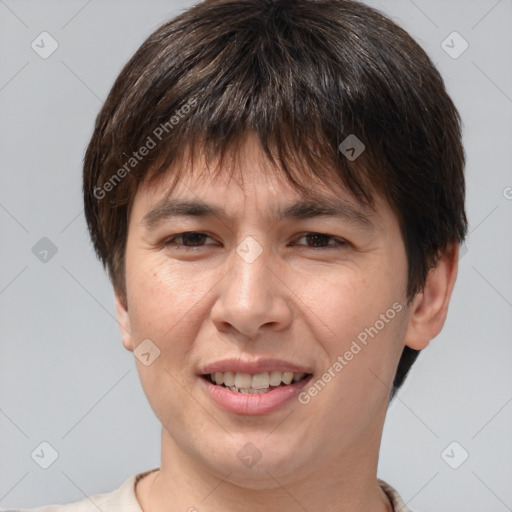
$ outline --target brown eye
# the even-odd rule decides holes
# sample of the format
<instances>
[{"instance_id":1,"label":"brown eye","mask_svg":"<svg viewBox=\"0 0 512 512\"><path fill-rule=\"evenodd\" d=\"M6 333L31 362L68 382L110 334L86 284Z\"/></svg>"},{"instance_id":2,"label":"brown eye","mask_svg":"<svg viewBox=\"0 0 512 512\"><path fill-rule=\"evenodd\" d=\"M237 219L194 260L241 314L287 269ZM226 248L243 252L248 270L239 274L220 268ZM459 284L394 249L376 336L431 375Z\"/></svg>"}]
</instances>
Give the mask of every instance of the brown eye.
<instances>
[{"instance_id":1,"label":"brown eye","mask_svg":"<svg viewBox=\"0 0 512 512\"><path fill-rule=\"evenodd\" d=\"M307 243L311 248L316 249L338 249L349 244L343 239L336 238L330 235L319 233L307 233L302 236L299 240L306 239ZM329 243L330 241L334 241L334 243Z\"/></svg>"},{"instance_id":2,"label":"brown eye","mask_svg":"<svg viewBox=\"0 0 512 512\"><path fill-rule=\"evenodd\" d=\"M204 233L196 232L186 232L174 236L166 240L165 245L169 246L199 247L202 246L205 239L210 237ZM174 241L178 240L178 242Z\"/></svg>"}]
</instances>

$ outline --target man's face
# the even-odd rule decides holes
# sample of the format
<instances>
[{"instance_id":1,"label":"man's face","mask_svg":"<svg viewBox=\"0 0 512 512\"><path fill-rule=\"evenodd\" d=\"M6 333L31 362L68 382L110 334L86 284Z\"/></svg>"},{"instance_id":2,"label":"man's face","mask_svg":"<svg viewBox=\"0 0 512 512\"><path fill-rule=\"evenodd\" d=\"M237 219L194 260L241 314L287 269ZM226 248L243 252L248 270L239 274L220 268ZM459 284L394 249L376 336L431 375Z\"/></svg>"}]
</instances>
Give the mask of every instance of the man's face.
<instances>
[{"instance_id":1,"label":"man's face","mask_svg":"<svg viewBox=\"0 0 512 512\"><path fill-rule=\"evenodd\" d=\"M132 351L146 339L160 349L160 356L146 355L136 360L144 391L163 428L163 438L167 448L184 453L213 473L255 486L273 476L282 484L293 478L306 478L312 471L327 471L340 461L369 461L377 453L391 384L402 349L409 311L405 297L407 269L406 255L397 219L386 204L379 200L376 212L368 212L343 190L310 183L320 202L335 201L343 206L340 215L274 217L275 213L304 199L284 178L263 174L264 157L256 138L248 137L239 170L244 180L222 176L215 181L199 178L200 172L188 173L167 199L200 202L225 210L226 215L170 215L172 208L162 206L171 178L141 187L135 198L130 218L126 252L127 311L123 325L131 333L124 336L125 347ZM221 383L242 387L242 393L211 382L210 373Z\"/></svg>"}]
</instances>

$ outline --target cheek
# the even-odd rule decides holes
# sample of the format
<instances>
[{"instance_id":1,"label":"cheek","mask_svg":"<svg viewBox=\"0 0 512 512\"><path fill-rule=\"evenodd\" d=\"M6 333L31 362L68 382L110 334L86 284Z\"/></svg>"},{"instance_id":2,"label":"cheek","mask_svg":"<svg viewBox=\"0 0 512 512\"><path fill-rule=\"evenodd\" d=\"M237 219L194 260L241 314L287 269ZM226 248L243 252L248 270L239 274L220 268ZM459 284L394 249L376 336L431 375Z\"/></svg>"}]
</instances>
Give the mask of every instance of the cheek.
<instances>
[{"instance_id":1,"label":"cheek","mask_svg":"<svg viewBox=\"0 0 512 512\"><path fill-rule=\"evenodd\" d=\"M145 394L155 414L165 426L176 422L190 406L189 396L183 391L183 385L192 373L188 354L196 337L196 332L200 328L197 304L199 297L205 294L198 289L197 281L192 280L190 275L157 254L144 253L132 258L127 257L126 264L129 312L135 347L144 340L149 338L160 350L159 355L150 366L146 366L136 359L137 370Z\"/></svg>"},{"instance_id":2,"label":"cheek","mask_svg":"<svg viewBox=\"0 0 512 512\"><path fill-rule=\"evenodd\" d=\"M355 414L363 415L361 408L378 407L391 384L397 362L401 351L404 332L404 320L406 313L403 289L406 277L406 268L401 266L400 255L395 255L395 263L375 257L363 267L344 268L314 281L314 285L302 286L300 295L306 305L313 305L317 325L323 325L322 331L324 335L317 336L317 341L322 347L324 354L322 372L327 373L321 376L330 382L317 404L335 403L342 404ZM343 421L343 413L333 411L336 421Z\"/></svg>"},{"instance_id":3,"label":"cheek","mask_svg":"<svg viewBox=\"0 0 512 512\"><path fill-rule=\"evenodd\" d=\"M193 276L198 274L187 270L159 254L155 253L141 256L137 258L127 259L126 266L129 310L132 324L138 334L164 339L166 335L170 335L172 330L184 327L178 324L195 325L192 321L196 307L205 295L207 289L207 280L199 280Z\"/></svg>"},{"instance_id":4,"label":"cheek","mask_svg":"<svg viewBox=\"0 0 512 512\"><path fill-rule=\"evenodd\" d=\"M399 280L397 275L393 276L382 271L380 265L369 265L362 267L340 267L336 269L331 269L328 274L318 273L314 279L296 280L296 286L297 294L300 298L304 308L308 308L316 319L315 323L323 327L322 331L324 335L318 338L330 345L329 352L339 349L341 345L348 343L366 328L373 324L397 301L401 300Z\"/></svg>"}]
</instances>

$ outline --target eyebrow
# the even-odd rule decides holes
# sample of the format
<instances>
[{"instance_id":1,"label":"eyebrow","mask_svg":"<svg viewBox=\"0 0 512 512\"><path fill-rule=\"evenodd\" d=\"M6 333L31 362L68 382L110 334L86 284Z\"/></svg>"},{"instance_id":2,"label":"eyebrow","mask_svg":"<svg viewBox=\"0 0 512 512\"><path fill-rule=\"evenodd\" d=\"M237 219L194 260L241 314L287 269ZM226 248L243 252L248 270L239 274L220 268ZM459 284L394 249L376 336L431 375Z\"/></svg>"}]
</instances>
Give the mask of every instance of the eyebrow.
<instances>
[{"instance_id":1,"label":"eyebrow","mask_svg":"<svg viewBox=\"0 0 512 512\"><path fill-rule=\"evenodd\" d=\"M339 218L364 228L375 228L371 213L366 209L359 208L348 203L330 199L302 200L279 209L271 209L272 216L275 220L292 219L307 219L324 216ZM146 229L150 230L155 228L164 222L174 217L203 217L214 216L225 219L231 219L236 217L228 215L224 208L218 205L209 204L201 200L171 199L165 199L144 215L142 222Z\"/></svg>"}]
</instances>

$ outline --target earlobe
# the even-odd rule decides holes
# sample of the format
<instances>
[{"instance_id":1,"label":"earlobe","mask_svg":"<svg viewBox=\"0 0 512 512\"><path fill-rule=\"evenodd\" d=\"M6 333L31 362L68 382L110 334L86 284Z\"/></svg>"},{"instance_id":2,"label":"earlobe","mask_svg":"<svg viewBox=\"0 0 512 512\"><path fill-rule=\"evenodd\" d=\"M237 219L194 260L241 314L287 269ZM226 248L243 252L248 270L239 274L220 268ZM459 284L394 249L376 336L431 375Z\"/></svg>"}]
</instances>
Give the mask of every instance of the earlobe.
<instances>
[{"instance_id":1,"label":"earlobe","mask_svg":"<svg viewBox=\"0 0 512 512\"><path fill-rule=\"evenodd\" d=\"M458 268L458 260L459 244L453 244L446 249L440 258L436 266L429 271L425 285L422 291L416 295L410 309L410 315L405 337L405 345L416 350L422 350L429 344L430 340L439 334L445 322L449 303L456 279Z\"/></svg>"},{"instance_id":2,"label":"earlobe","mask_svg":"<svg viewBox=\"0 0 512 512\"><path fill-rule=\"evenodd\" d=\"M124 300L120 296L116 291L115 296L116 313L118 322L122 335L122 340L123 346L128 350L132 352L134 348L131 334L131 324L127 307Z\"/></svg>"}]
</instances>

